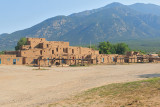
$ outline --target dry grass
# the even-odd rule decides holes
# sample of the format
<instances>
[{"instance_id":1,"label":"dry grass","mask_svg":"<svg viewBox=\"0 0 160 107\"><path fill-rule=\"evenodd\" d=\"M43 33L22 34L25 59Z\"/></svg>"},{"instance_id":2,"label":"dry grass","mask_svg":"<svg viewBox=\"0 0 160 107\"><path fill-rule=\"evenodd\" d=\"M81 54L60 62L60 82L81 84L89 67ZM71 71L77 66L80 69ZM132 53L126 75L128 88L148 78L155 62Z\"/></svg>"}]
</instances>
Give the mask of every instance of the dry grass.
<instances>
[{"instance_id":1,"label":"dry grass","mask_svg":"<svg viewBox=\"0 0 160 107\"><path fill-rule=\"evenodd\" d=\"M112 84L96 88L91 89L80 94L69 99L68 99L54 103L49 105L49 107L129 107L160 107L160 78L153 78L146 80L133 82L125 83Z\"/></svg>"},{"instance_id":2,"label":"dry grass","mask_svg":"<svg viewBox=\"0 0 160 107\"><path fill-rule=\"evenodd\" d=\"M50 69L43 68L39 68L41 69L38 68L36 69L32 69L35 70L48 70Z\"/></svg>"}]
</instances>

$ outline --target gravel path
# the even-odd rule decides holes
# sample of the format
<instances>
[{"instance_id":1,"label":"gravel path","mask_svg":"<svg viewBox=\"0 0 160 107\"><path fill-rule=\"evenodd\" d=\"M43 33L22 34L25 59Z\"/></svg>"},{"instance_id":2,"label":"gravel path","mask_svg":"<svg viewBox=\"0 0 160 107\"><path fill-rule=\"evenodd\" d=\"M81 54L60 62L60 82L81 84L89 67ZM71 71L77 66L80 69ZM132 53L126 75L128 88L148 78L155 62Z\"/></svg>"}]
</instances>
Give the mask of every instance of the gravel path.
<instances>
[{"instance_id":1,"label":"gravel path","mask_svg":"<svg viewBox=\"0 0 160 107\"><path fill-rule=\"evenodd\" d=\"M54 102L55 101L61 100L91 88L113 83L125 82L139 80L144 79L145 74L160 74L160 64L135 64L131 65L101 65L86 67L61 67L45 68L50 70L32 70L37 68L35 68L26 66L0 66L0 106L3 107L27 107L46 106L46 105Z\"/></svg>"}]
</instances>

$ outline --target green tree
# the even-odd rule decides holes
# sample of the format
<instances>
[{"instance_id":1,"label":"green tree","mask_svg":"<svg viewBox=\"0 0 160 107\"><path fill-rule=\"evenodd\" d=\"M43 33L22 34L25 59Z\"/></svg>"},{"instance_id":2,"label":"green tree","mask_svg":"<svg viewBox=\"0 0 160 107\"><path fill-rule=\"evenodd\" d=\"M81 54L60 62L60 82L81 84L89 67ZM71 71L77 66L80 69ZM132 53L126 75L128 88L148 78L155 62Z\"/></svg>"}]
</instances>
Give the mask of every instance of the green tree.
<instances>
[{"instance_id":1,"label":"green tree","mask_svg":"<svg viewBox=\"0 0 160 107\"><path fill-rule=\"evenodd\" d=\"M110 52L113 54L116 54L116 47L117 46L113 45L112 44Z\"/></svg>"},{"instance_id":2,"label":"green tree","mask_svg":"<svg viewBox=\"0 0 160 107\"><path fill-rule=\"evenodd\" d=\"M4 54L4 51L0 51L0 55Z\"/></svg>"},{"instance_id":3,"label":"green tree","mask_svg":"<svg viewBox=\"0 0 160 107\"><path fill-rule=\"evenodd\" d=\"M102 54L111 54L112 46L112 44L111 43L107 41L108 42L103 41L105 42L100 42L98 48L99 48L99 52Z\"/></svg>"},{"instance_id":4,"label":"green tree","mask_svg":"<svg viewBox=\"0 0 160 107\"><path fill-rule=\"evenodd\" d=\"M27 43L27 38L24 37L22 38L17 42L17 47L16 45L15 50L19 50L21 46L28 44Z\"/></svg>"},{"instance_id":5,"label":"green tree","mask_svg":"<svg viewBox=\"0 0 160 107\"><path fill-rule=\"evenodd\" d=\"M127 44L123 43L118 43L114 45L109 42L100 42L98 48L99 48L99 52L102 54L125 54L127 51L131 51L130 50Z\"/></svg>"},{"instance_id":6,"label":"green tree","mask_svg":"<svg viewBox=\"0 0 160 107\"><path fill-rule=\"evenodd\" d=\"M117 43L115 46L116 54L124 54L128 51L130 51L130 50L127 44L123 43Z\"/></svg>"}]
</instances>

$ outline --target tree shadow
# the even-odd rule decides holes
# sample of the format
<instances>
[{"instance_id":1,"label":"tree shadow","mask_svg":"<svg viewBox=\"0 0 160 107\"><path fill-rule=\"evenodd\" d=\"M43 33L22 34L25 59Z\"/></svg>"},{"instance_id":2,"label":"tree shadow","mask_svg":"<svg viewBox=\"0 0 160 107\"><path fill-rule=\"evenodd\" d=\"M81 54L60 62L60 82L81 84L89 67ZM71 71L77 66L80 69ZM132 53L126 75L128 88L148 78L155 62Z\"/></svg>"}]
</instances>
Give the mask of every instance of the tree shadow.
<instances>
[{"instance_id":1,"label":"tree shadow","mask_svg":"<svg viewBox=\"0 0 160 107\"><path fill-rule=\"evenodd\" d=\"M153 78L160 77L160 74L142 74L144 75L139 75L140 78Z\"/></svg>"}]
</instances>

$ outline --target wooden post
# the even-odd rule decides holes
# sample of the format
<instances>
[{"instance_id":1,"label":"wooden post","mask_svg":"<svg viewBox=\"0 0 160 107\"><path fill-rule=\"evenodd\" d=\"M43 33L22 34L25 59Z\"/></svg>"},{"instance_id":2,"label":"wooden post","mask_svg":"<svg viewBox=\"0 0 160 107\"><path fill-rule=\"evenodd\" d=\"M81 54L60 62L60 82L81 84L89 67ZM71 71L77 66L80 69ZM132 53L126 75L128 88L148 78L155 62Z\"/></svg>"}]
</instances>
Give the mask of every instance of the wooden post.
<instances>
[{"instance_id":1,"label":"wooden post","mask_svg":"<svg viewBox=\"0 0 160 107\"><path fill-rule=\"evenodd\" d=\"M40 58L39 60L39 71L40 69Z\"/></svg>"},{"instance_id":2,"label":"wooden post","mask_svg":"<svg viewBox=\"0 0 160 107\"><path fill-rule=\"evenodd\" d=\"M96 55L96 66L98 63L98 59Z\"/></svg>"},{"instance_id":3,"label":"wooden post","mask_svg":"<svg viewBox=\"0 0 160 107\"><path fill-rule=\"evenodd\" d=\"M71 58L70 60L70 66L71 64Z\"/></svg>"},{"instance_id":4,"label":"wooden post","mask_svg":"<svg viewBox=\"0 0 160 107\"><path fill-rule=\"evenodd\" d=\"M124 58L122 58L122 65L124 61Z\"/></svg>"},{"instance_id":5,"label":"wooden post","mask_svg":"<svg viewBox=\"0 0 160 107\"><path fill-rule=\"evenodd\" d=\"M78 66L79 64L79 56L78 58Z\"/></svg>"},{"instance_id":6,"label":"wooden post","mask_svg":"<svg viewBox=\"0 0 160 107\"><path fill-rule=\"evenodd\" d=\"M60 56L59 58L59 65L60 63Z\"/></svg>"},{"instance_id":7,"label":"wooden post","mask_svg":"<svg viewBox=\"0 0 160 107\"><path fill-rule=\"evenodd\" d=\"M84 59L83 61L83 67L84 65Z\"/></svg>"},{"instance_id":8,"label":"wooden post","mask_svg":"<svg viewBox=\"0 0 160 107\"><path fill-rule=\"evenodd\" d=\"M69 58L67 56L67 64L69 64Z\"/></svg>"}]
</instances>

